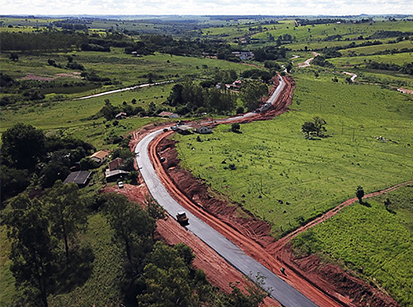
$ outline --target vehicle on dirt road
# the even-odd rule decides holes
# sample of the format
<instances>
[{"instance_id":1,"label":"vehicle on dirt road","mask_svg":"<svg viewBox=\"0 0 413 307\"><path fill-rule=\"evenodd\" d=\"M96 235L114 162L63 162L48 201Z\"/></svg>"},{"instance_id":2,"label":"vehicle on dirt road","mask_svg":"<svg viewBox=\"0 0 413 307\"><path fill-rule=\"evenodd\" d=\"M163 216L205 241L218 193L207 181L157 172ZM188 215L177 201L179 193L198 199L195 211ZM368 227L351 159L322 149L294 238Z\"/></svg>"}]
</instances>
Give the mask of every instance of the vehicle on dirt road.
<instances>
[{"instance_id":1,"label":"vehicle on dirt road","mask_svg":"<svg viewBox=\"0 0 413 307\"><path fill-rule=\"evenodd\" d=\"M176 216L177 221L178 221L181 226L185 226L189 225L189 221L188 217L187 217L185 212L178 212L178 214Z\"/></svg>"}]
</instances>

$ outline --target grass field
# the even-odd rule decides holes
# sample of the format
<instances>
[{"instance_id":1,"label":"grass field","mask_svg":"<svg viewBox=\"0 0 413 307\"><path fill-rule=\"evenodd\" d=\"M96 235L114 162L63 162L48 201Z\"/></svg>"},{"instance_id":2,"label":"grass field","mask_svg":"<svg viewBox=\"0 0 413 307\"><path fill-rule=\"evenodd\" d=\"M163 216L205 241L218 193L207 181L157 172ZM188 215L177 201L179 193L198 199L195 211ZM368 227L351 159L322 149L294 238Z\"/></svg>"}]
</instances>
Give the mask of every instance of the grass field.
<instances>
[{"instance_id":1,"label":"grass field","mask_svg":"<svg viewBox=\"0 0 413 307\"><path fill-rule=\"evenodd\" d=\"M220 125L211 136L201 136L202 142L196 142L196 136L174 136L180 141L178 148L184 166L188 168L197 176L206 180L212 188L228 196L233 200L244 205L251 212L269 222L272 226L273 235L278 238L284 233L296 228L301 222L308 220L353 196L357 186L362 185L368 192L384 188L413 178L413 145L413 124L411 120L413 113L413 103L410 97L399 93L371 85L349 85L342 83L344 76L339 76L342 80L337 83L331 82L331 75L322 75L316 80L313 75L301 73L294 76L297 82L292 111L270 121L252 123L241 127L242 134L230 133L230 126ZM319 140L306 140L301 132L301 125L306 121L311 120L315 115L326 119L329 137ZM377 136L383 136L388 142L377 141ZM228 170L228 164L235 164L236 170Z\"/></svg>"},{"instance_id":2,"label":"grass field","mask_svg":"<svg viewBox=\"0 0 413 307\"><path fill-rule=\"evenodd\" d=\"M391 55L372 55L368 56L348 57L343 57L331 59L328 59L328 61L337 66L356 65L364 65L365 61L368 62L369 60L379 62L391 64L403 65L404 63L410 63L412 60L409 62L410 54L408 53L398 53Z\"/></svg>"},{"instance_id":3,"label":"grass field","mask_svg":"<svg viewBox=\"0 0 413 307\"><path fill-rule=\"evenodd\" d=\"M397 31L408 32L412 30L412 23L407 21L387 22L377 21L370 25L369 23L357 24L349 24L345 23L337 24L324 24L310 25L295 27L295 22L292 20L288 21L282 21L278 24L269 26L269 32L275 37L285 34L289 34L296 37L299 42L319 42L329 36L336 35L341 35L343 40L348 39L352 40L360 36L367 37L378 31ZM267 35L267 31L253 35L254 38L264 39Z\"/></svg>"},{"instance_id":4,"label":"grass field","mask_svg":"<svg viewBox=\"0 0 413 307\"><path fill-rule=\"evenodd\" d=\"M354 196L356 187L361 184L367 192L384 188L400 182L413 179L413 97L373 85L346 84L344 75L338 70L352 70L360 76L358 80L387 85L403 84L413 89L412 77L387 72L363 70L364 60L401 64L411 61L409 53L380 56L346 57L348 51L367 54L393 48L410 48L411 40L393 44L354 48L343 52L345 57L328 60L337 66L336 71L314 66L292 73L297 84L291 111L270 121L242 125L240 134L232 133L228 125L220 125L212 135L200 136L202 142L197 142L196 136L176 136L183 165L191 169L196 176L204 179L216 190L226 195L272 225L272 234L277 238L319 214ZM106 99L116 106L136 100L136 105L146 109L151 102L161 105L169 95L173 83L150 87L83 100L72 100L74 98L148 82L148 73L153 73L153 81L177 80L186 77L196 80L213 77L217 69L234 69L238 74L252 67L242 64L207 58L183 57L157 53L148 56L134 57L125 54L122 48L112 48L110 53L74 51L35 55L19 54L19 62L10 61L8 54L0 54L0 65L3 73L19 79L29 74L56 79L62 82L78 82L80 72L48 65L50 58L65 67L69 54L89 72L94 71L101 77L107 77L119 82L115 85L48 90L45 101L1 107L0 122L0 134L18 122L34 125L49 134L72 136L92 143L96 148L109 150L118 145L106 144L105 139L110 135L124 135L149 123L163 121L159 118L130 118L122 120L116 126L102 119L88 120L102 108ZM345 218L350 211L354 231L361 234L361 238L347 236L341 243L336 236L322 244L335 252L334 256L357 265L356 256L365 262L366 279L374 277L402 302L412 302L411 294L412 274L408 261L412 259L411 240L413 213L406 206L395 207L396 215L388 213L382 206L383 200L379 199L369 208L357 205L351 207L338 216ZM92 246L96 257L92 276L86 283L69 294L64 294L51 298L50 306L95 306L119 305L120 256L110 240L111 232L103 216L96 214L89 218L89 229L82 237L82 242ZM376 22L371 25L341 24L294 27L294 21L288 20L272 25L263 25L263 32L252 37L266 40L270 32L275 38L286 33L295 36L299 41L285 46L294 50L287 55L300 54L299 62L313 56L310 52L293 52L306 46L310 49L346 45L352 41L322 41L328 36L338 34L349 40L362 35L366 37L380 30L401 31L412 31L412 22ZM172 24L164 23L103 20L93 22L90 31L119 30L124 29L164 33L175 28ZM249 28L257 28L258 23L245 24L241 19L238 25L220 20L210 22L220 27L201 28L205 37L218 36L230 42L251 32ZM2 226L0 269L1 289L0 306L8 306L15 292L6 251L10 249ZM1 31L32 31L47 25L55 19L16 19L0 18ZM306 140L301 132L301 124L318 115L326 120L328 137L318 140ZM98 172L91 181L95 184L86 188L89 192L102 186ZM349 247L365 246L353 254ZM370 239L363 228L367 220ZM395 196L394 205L405 196ZM334 76L338 76L339 82L331 82ZM370 233L370 228L384 230ZM399 239L391 237L393 233L399 234ZM378 136L383 136L385 141L376 140ZM172 16L170 21L181 18ZM232 163L236 170L229 170ZM314 71L320 74L315 78ZM392 256L395 260L387 261Z\"/></svg>"},{"instance_id":5,"label":"grass field","mask_svg":"<svg viewBox=\"0 0 413 307\"><path fill-rule=\"evenodd\" d=\"M333 218L302 234L293 240L295 247L304 252L309 250L316 251L327 261L337 261L353 271L363 266L363 274L357 273L362 277L385 288L402 306L413 306L413 268L410 263L413 258L413 186L408 186L387 194L367 200L371 207L361 205L356 203L345 209ZM393 213L387 211L383 203L388 197L391 202L390 209Z\"/></svg>"},{"instance_id":6,"label":"grass field","mask_svg":"<svg viewBox=\"0 0 413 307\"><path fill-rule=\"evenodd\" d=\"M137 100L135 105L147 109L151 101L158 105L166 101L173 84L149 87L82 100L71 100L74 98L128 86L147 83L148 79L146 75L150 72L154 74L153 81L178 80L185 77L199 78L212 77L217 69L233 69L238 73L251 68L246 65L208 58L192 58L159 54L135 58L123 53L121 49L115 49L110 53L86 52L74 52L35 56L31 55L21 55L18 62L13 62L5 55L0 56L0 64L2 72L18 79L30 74L43 77L55 77L60 73L73 74L73 71L62 68L53 67L47 64L47 59L53 59L58 63L65 65L68 55L72 55L74 60L84 65L88 71L95 71L99 76L112 78L122 82L121 85L106 86L89 90L85 87L85 92L74 92L70 94L48 94L45 102L22 106L2 107L0 118L0 132L5 131L17 122L23 122L45 130L61 130L65 133L77 137L85 137L96 145L102 145L103 138L108 132L101 119L96 121L86 120L89 116L96 114L103 106L105 99L109 99L112 104L116 106L125 102L130 104L133 98ZM152 121L160 121L156 118L147 119L133 119L122 121L122 125L114 129L124 133L130 130L136 129ZM68 76L58 80L66 81L78 81L79 79Z\"/></svg>"}]
</instances>

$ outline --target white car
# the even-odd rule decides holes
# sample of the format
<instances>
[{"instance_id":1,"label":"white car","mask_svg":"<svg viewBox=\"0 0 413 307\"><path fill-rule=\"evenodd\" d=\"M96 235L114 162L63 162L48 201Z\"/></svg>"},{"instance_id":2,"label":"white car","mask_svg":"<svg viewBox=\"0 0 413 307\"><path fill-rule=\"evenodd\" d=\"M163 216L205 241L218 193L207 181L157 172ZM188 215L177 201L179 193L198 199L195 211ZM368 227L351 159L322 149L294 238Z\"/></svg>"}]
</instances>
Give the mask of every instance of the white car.
<instances>
[{"instance_id":1,"label":"white car","mask_svg":"<svg viewBox=\"0 0 413 307\"><path fill-rule=\"evenodd\" d=\"M123 188L124 186L122 181L120 181L119 183L118 181L118 186L119 188Z\"/></svg>"}]
</instances>

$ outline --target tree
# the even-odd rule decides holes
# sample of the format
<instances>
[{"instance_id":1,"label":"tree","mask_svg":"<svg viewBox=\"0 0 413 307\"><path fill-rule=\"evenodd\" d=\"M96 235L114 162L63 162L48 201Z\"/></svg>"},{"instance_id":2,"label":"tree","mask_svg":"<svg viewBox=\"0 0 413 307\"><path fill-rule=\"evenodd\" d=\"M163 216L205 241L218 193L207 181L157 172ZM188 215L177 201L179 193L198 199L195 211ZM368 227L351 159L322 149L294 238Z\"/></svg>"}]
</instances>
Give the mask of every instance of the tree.
<instances>
[{"instance_id":1,"label":"tree","mask_svg":"<svg viewBox=\"0 0 413 307\"><path fill-rule=\"evenodd\" d=\"M8 230L8 237L12 243L10 257L12 264L10 269L16 281L16 287L19 289L25 289L27 293L30 293L30 303L44 307L48 306L47 296L52 293L56 282L56 277L60 255L57 245L57 239L52 236L49 231L49 222L42 210L42 205L38 199L31 200L27 195L22 195L13 199L9 207L3 213L3 220Z\"/></svg>"},{"instance_id":2,"label":"tree","mask_svg":"<svg viewBox=\"0 0 413 307\"><path fill-rule=\"evenodd\" d=\"M100 112L107 121L114 119L117 111L117 109L111 104L109 99L106 99L104 100L105 104L100 111Z\"/></svg>"},{"instance_id":3,"label":"tree","mask_svg":"<svg viewBox=\"0 0 413 307\"><path fill-rule=\"evenodd\" d=\"M22 192L29 186L30 182L30 178L28 174L27 170L20 170L2 165L0 167L0 192L1 190L0 197L0 201L3 201L9 197L14 196Z\"/></svg>"},{"instance_id":4,"label":"tree","mask_svg":"<svg viewBox=\"0 0 413 307\"><path fill-rule=\"evenodd\" d=\"M156 220L165 218L165 212L164 210L151 196L147 195L145 201L145 205L146 211L149 215L151 217Z\"/></svg>"},{"instance_id":5,"label":"tree","mask_svg":"<svg viewBox=\"0 0 413 307\"><path fill-rule=\"evenodd\" d=\"M15 62L19 60L19 58L18 54L14 53L11 53L9 57L11 59L9 60L15 61Z\"/></svg>"},{"instance_id":6,"label":"tree","mask_svg":"<svg viewBox=\"0 0 413 307\"><path fill-rule=\"evenodd\" d=\"M184 103L183 96L183 85L181 84L177 84L175 85L174 85L168 98L167 99L170 106L174 106L181 105Z\"/></svg>"},{"instance_id":7,"label":"tree","mask_svg":"<svg viewBox=\"0 0 413 307\"><path fill-rule=\"evenodd\" d=\"M233 123L231 126L231 131L236 132L240 133L239 132L240 128L240 124L238 123Z\"/></svg>"},{"instance_id":8,"label":"tree","mask_svg":"<svg viewBox=\"0 0 413 307\"><path fill-rule=\"evenodd\" d=\"M125 196L113 193L110 193L105 196L107 200L104 210L106 216L110 224L114 231L114 242L121 247L125 254L131 271L134 274L139 271L145 254L151 250L153 243L152 235L156 227L155 221L141 206L136 203L129 201Z\"/></svg>"},{"instance_id":9,"label":"tree","mask_svg":"<svg viewBox=\"0 0 413 307\"><path fill-rule=\"evenodd\" d=\"M359 186L358 185L356 192L356 196L358 199L360 204L361 202L362 204L362 198L364 197L365 193L363 187Z\"/></svg>"},{"instance_id":10,"label":"tree","mask_svg":"<svg viewBox=\"0 0 413 307\"><path fill-rule=\"evenodd\" d=\"M12 167L19 169L23 169L34 170L36 165L45 154L45 134L31 125L27 125L22 123L18 123L6 130L2 135L2 145L1 149L5 163Z\"/></svg>"},{"instance_id":11,"label":"tree","mask_svg":"<svg viewBox=\"0 0 413 307\"><path fill-rule=\"evenodd\" d=\"M148 262L144 269L145 284L146 288L143 293L138 295L137 298L139 305L148 306L191 306L193 291L191 284L190 271L186 262L192 262L193 257L184 259L187 250L180 245L173 246L172 248L158 241L149 257ZM183 256L180 252L184 251Z\"/></svg>"},{"instance_id":12,"label":"tree","mask_svg":"<svg viewBox=\"0 0 413 307\"><path fill-rule=\"evenodd\" d=\"M76 244L78 232L86 229L87 223L87 217L85 205L79 194L79 189L77 185L73 183L67 184L63 184L59 179L48 193L45 200L52 234L57 238L63 241L66 259L66 265L70 265L70 245Z\"/></svg>"},{"instance_id":13,"label":"tree","mask_svg":"<svg viewBox=\"0 0 413 307\"><path fill-rule=\"evenodd\" d=\"M317 116L313 118L314 121L305 122L302 126L302 132L306 134L306 138L310 138L310 135L314 133L319 137L323 137L325 132L327 131L324 125L326 125L326 121L319 117Z\"/></svg>"},{"instance_id":14,"label":"tree","mask_svg":"<svg viewBox=\"0 0 413 307\"><path fill-rule=\"evenodd\" d=\"M324 136L324 133L327 131L325 127L323 126L327 124L325 120L317 116L313 118L314 120L314 124L316 135L322 137L320 136Z\"/></svg>"},{"instance_id":15,"label":"tree","mask_svg":"<svg viewBox=\"0 0 413 307\"><path fill-rule=\"evenodd\" d=\"M271 289L267 291L263 289L264 283L264 277L258 274L255 278L256 285L252 280L252 278L246 278L247 286L245 290L246 294L238 288L239 282L235 283L230 283L230 287L232 288L232 292L228 296L228 300L225 305L229 307L229 306L242 307L256 307L260 306L264 299L264 298L268 296Z\"/></svg>"},{"instance_id":16,"label":"tree","mask_svg":"<svg viewBox=\"0 0 413 307\"><path fill-rule=\"evenodd\" d=\"M305 133L306 137L306 138L310 138L310 134L316 131L315 124L312 122L305 122L302 126L302 132Z\"/></svg>"},{"instance_id":17,"label":"tree","mask_svg":"<svg viewBox=\"0 0 413 307\"><path fill-rule=\"evenodd\" d=\"M250 111L254 110L258 107L260 103L260 99L264 96L268 94L268 90L267 85L259 81L253 80L249 80L251 81L245 81L242 86L241 93L241 97L244 103L245 107Z\"/></svg>"}]
</instances>

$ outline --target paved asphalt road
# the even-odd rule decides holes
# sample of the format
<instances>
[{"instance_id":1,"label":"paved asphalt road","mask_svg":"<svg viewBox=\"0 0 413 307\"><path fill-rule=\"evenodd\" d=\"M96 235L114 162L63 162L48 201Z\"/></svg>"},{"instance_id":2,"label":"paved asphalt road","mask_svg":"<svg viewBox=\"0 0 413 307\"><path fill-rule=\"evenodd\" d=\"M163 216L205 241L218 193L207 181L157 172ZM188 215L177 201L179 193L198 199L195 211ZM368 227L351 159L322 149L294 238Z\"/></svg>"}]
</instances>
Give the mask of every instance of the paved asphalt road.
<instances>
[{"instance_id":1,"label":"paved asphalt road","mask_svg":"<svg viewBox=\"0 0 413 307\"><path fill-rule=\"evenodd\" d=\"M312 307L317 306L311 301L299 292L258 262L251 257L247 255L237 246L189 212L186 212L190 223L186 228L197 236L207 244L242 273L253 278L258 274L265 277L264 284L264 289L271 289L271 296L284 306L289 307ZM148 152L148 145L157 135L163 133L161 129L148 135L139 142L135 149L136 159L141 173L153 198L174 218L178 212L185 211L169 194L157 175L150 160Z\"/></svg>"}]
</instances>

